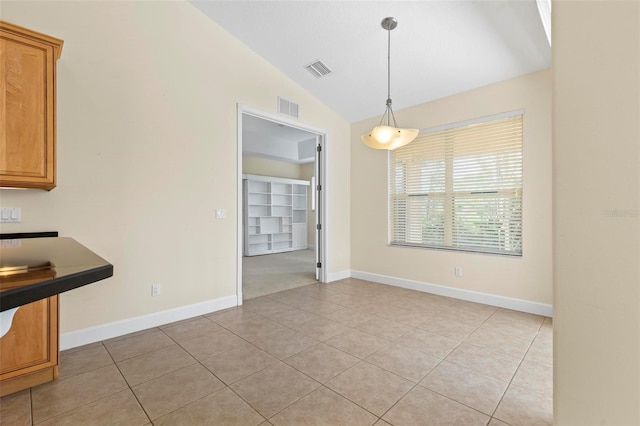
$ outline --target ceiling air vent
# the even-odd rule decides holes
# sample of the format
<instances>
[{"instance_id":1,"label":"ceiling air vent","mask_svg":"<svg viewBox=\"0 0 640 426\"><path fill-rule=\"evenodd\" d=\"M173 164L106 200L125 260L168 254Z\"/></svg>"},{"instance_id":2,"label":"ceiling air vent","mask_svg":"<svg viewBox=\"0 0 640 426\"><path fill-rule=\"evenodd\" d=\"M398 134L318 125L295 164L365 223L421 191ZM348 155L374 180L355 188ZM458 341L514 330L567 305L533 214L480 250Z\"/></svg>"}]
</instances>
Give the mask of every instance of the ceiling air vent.
<instances>
[{"instance_id":1,"label":"ceiling air vent","mask_svg":"<svg viewBox=\"0 0 640 426\"><path fill-rule=\"evenodd\" d=\"M332 72L326 65L319 60L313 62L305 66L305 67L314 77L319 78L326 76Z\"/></svg>"},{"instance_id":2,"label":"ceiling air vent","mask_svg":"<svg viewBox=\"0 0 640 426\"><path fill-rule=\"evenodd\" d=\"M297 118L299 117L299 105L285 99L278 97L278 112L284 114Z\"/></svg>"}]
</instances>

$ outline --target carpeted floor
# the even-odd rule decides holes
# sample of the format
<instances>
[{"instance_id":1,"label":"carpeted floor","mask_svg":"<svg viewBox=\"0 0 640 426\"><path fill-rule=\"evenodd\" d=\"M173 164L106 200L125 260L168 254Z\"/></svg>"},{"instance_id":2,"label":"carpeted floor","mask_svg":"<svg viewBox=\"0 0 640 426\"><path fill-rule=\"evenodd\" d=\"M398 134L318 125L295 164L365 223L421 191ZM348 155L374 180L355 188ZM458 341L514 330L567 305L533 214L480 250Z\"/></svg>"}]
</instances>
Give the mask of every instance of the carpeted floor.
<instances>
[{"instance_id":1,"label":"carpeted floor","mask_svg":"<svg viewBox=\"0 0 640 426\"><path fill-rule=\"evenodd\" d=\"M306 285L315 282L315 251L307 249L281 253L247 257L243 257L243 299L246 300Z\"/></svg>"}]
</instances>

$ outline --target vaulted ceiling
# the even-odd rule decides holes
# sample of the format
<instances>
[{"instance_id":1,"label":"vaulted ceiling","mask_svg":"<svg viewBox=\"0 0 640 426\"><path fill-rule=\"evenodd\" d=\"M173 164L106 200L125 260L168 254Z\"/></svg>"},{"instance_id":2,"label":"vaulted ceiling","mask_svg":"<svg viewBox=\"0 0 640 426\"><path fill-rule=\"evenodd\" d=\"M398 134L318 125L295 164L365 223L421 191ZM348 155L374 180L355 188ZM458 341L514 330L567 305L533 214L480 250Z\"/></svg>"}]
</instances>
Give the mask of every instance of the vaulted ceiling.
<instances>
[{"instance_id":1,"label":"vaulted ceiling","mask_svg":"<svg viewBox=\"0 0 640 426\"><path fill-rule=\"evenodd\" d=\"M388 33L379 25L384 17L393 16L398 20L398 27L391 32L391 95L394 111L550 67L551 63L551 50L538 6L543 0L434 0L415 1L301 0L294 1L190 0L192 4L254 51L291 78L350 122L383 115L387 95L387 53ZM300 156L298 152L306 152L305 145L315 135L248 116L243 122L243 154L300 163L313 161L313 157ZM319 60L332 72L319 79L307 70L306 66ZM304 105L299 106L304 117Z\"/></svg>"},{"instance_id":2,"label":"vaulted ceiling","mask_svg":"<svg viewBox=\"0 0 640 426\"><path fill-rule=\"evenodd\" d=\"M383 114L387 94L387 32L379 23L389 15L398 19L398 27L391 32L391 95L394 111L550 67L551 50L535 0L440 0L418 1L305 1L217 1L191 0L192 4L249 47L349 121L353 122ZM332 72L317 79L304 66L320 59Z\"/></svg>"}]
</instances>

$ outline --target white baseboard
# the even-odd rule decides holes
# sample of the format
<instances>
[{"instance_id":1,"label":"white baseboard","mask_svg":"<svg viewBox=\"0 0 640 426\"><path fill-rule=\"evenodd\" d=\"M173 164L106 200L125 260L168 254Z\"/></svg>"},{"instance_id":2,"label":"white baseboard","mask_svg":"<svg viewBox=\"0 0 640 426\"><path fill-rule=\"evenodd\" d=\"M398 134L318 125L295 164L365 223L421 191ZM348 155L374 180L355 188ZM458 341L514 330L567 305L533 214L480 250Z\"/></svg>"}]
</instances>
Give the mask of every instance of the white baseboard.
<instances>
[{"instance_id":1,"label":"white baseboard","mask_svg":"<svg viewBox=\"0 0 640 426\"><path fill-rule=\"evenodd\" d=\"M349 278L352 276L350 270L346 270L344 271L340 271L335 273L331 273L327 275L327 282L331 282Z\"/></svg>"},{"instance_id":2,"label":"white baseboard","mask_svg":"<svg viewBox=\"0 0 640 426\"><path fill-rule=\"evenodd\" d=\"M237 306L237 296L233 295L203 302L171 309L128 319L113 322L83 329L60 334L60 350L68 349L120 336L126 334L202 315L228 308Z\"/></svg>"},{"instance_id":3,"label":"white baseboard","mask_svg":"<svg viewBox=\"0 0 640 426\"><path fill-rule=\"evenodd\" d=\"M238 300L236 295L225 297L141 316L60 334L60 350L64 350L120 336L126 334L194 317L237 306ZM434 294L540 315L553 317L553 305L485 293L416 281L359 271L345 270L328 275L327 283L352 277L365 280Z\"/></svg>"},{"instance_id":4,"label":"white baseboard","mask_svg":"<svg viewBox=\"0 0 640 426\"><path fill-rule=\"evenodd\" d=\"M474 302L540 315L549 317L553 317L553 309L552 305L535 302L468 290L404 279L359 271L351 270L351 277L365 280L434 294Z\"/></svg>"}]
</instances>

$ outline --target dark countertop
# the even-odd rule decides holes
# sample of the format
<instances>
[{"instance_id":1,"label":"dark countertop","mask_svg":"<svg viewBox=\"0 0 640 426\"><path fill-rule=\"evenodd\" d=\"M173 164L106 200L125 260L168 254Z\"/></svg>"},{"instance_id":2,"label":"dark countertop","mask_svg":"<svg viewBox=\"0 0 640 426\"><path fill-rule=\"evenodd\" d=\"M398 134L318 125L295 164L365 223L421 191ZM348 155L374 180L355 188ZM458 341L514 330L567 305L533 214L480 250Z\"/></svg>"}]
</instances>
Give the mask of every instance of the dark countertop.
<instances>
[{"instance_id":1,"label":"dark countertop","mask_svg":"<svg viewBox=\"0 0 640 426\"><path fill-rule=\"evenodd\" d=\"M65 237L47 237L43 238L25 238L0 240L0 312L42 299L113 276L113 266L105 260L71 238Z\"/></svg>"}]
</instances>

